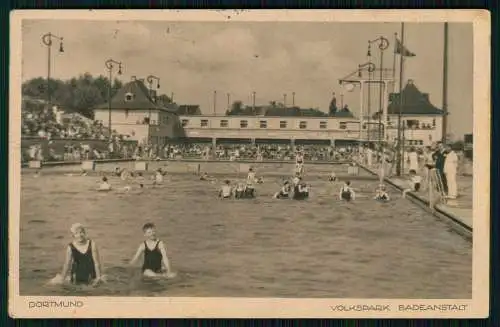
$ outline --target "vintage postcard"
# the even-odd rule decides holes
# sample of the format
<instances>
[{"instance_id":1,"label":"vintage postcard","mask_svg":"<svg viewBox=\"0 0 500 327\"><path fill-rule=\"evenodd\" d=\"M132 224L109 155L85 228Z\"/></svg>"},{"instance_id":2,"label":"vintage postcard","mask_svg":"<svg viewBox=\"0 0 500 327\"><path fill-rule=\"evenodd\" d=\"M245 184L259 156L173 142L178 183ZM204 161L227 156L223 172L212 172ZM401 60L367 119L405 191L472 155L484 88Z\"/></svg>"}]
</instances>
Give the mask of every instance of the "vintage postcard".
<instances>
[{"instance_id":1,"label":"vintage postcard","mask_svg":"<svg viewBox=\"0 0 500 327\"><path fill-rule=\"evenodd\" d=\"M88 317L163 318L179 317L374 318L487 318L489 310L490 12L478 10L266 10L134 11L20 10L11 14L10 128L9 309L11 317Z\"/></svg>"}]
</instances>

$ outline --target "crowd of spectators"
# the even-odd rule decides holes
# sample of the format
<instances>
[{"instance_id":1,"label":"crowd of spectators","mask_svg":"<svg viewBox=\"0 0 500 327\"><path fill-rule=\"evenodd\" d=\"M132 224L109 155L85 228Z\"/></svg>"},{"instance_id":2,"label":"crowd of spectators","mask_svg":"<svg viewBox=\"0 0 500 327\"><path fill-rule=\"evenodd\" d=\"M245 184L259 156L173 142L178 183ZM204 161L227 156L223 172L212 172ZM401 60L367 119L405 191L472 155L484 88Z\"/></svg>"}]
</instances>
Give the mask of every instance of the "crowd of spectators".
<instances>
[{"instance_id":1,"label":"crowd of spectators","mask_svg":"<svg viewBox=\"0 0 500 327\"><path fill-rule=\"evenodd\" d=\"M107 129L100 123L86 118L77 114L72 114L66 115L55 107L51 109L45 108L41 109L28 106L26 110L22 109L22 137L32 137L50 139L99 139L103 140L107 138L109 134Z\"/></svg>"}]
</instances>

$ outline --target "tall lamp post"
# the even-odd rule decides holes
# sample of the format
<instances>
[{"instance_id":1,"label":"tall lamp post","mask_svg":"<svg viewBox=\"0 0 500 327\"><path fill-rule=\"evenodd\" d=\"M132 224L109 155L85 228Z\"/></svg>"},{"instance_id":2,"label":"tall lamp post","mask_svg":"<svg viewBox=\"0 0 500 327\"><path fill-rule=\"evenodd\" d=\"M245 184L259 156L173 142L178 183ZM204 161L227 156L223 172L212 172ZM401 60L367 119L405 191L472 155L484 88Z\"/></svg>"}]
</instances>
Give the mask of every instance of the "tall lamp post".
<instances>
[{"instance_id":1,"label":"tall lamp post","mask_svg":"<svg viewBox=\"0 0 500 327\"><path fill-rule=\"evenodd\" d=\"M112 124L111 105L111 100L112 78L112 73L115 66L116 64L118 67L118 75L122 75L122 62L117 61L112 59L109 59L105 62L105 66L108 71L109 75L108 96L108 124L110 141L112 138Z\"/></svg>"},{"instance_id":2,"label":"tall lamp post","mask_svg":"<svg viewBox=\"0 0 500 327\"><path fill-rule=\"evenodd\" d=\"M383 88L385 87L385 83L380 83L379 88L379 101L378 124L378 151L381 151L382 147L382 114L384 110L383 105L384 101L383 100ZM380 81L382 82L383 78L383 61L384 51L388 48L390 44L387 38L381 37L377 38L377 39L369 41L369 53L371 56L370 49L370 45L374 43L378 43L378 47L380 51ZM380 155L380 160L382 157ZM385 133L385 128L384 131Z\"/></svg>"},{"instance_id":3,"label":"tall lamp post","mask_svg":"<svg viewBox=\"0 0 500 327\"><path fill-rule=\"evenodd\" d=\"M49 33L46 34L42 36L42 40L43 44L47 47L48 54L47 69L47 104L50 109L51 103L50 80L51 72L51 48L53 44L53 39L58 40L60 43L59 50L60 54L64 52L63 43L63 38L49 32Z\"/></svg>"}]
</instances>

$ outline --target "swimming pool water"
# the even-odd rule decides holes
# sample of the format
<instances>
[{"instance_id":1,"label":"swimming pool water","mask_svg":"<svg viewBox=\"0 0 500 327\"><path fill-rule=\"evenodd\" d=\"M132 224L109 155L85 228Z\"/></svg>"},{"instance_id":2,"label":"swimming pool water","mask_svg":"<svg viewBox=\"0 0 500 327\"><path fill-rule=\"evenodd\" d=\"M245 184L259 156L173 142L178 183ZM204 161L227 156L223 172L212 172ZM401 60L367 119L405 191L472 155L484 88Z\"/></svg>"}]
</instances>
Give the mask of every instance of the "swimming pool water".
<instances>
[{"instance_id":1,"label":"swimming pool water","mask_svg":"<svg viewBox=\"0 0 500 327\"><path fill-rule=\"evenodd\" d=\"M20 295L170 296L255 297L407 298L470 298L472 278L472 245L447 228L443 223L391 190L392 201L384 204L371 200L378 181L352 180L360 198L351 203L340 202L335 198L342 183L327 183L326 169L309 165L306 171L317 174L306 181L311 182L311 198L306 201L274 200L271 195L279 189L280 177L266 177L263 185L257 186L258 198L251 200L217 200L216 195L218 185L200 181L194 174L172 174L161 188L125 193L95 193L98 176L69 177L57 172L63 169L46 169L47 174L36 178L29 174L22 174L20 250ZM87 226L89 235L99 246L104 273L110 277L108 283L94 289L77 289L69 287L48 287L43 284L61 271L65 247L71 240L69 228L75 221ZM157 225L158 235L166 244L173 269L179 273L176 279L160 282L144 282L140 277L140 265L129 269L126 264L143 240L142 225L150 221ZM117 178L110 178L115 188L126 184ZM104 165L97 168L110 171L114 165ZM339 176L346 169L338 166Z\"/></svg>"}]
</instances>

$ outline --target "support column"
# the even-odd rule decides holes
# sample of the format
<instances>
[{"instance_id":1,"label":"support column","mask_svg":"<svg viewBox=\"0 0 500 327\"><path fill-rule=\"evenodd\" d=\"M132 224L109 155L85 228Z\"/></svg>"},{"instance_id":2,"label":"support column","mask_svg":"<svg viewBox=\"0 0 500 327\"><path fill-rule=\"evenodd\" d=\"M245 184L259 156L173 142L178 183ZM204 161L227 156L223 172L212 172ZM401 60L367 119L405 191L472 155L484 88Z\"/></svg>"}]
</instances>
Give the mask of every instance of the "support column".
<instances>
[{"instance_id":1,"label":"support column","mask_svg":"<svg viewBox=\"0 0 500 327\"><path fill-rule=\"evenodd\" d=\"M214 136L212 139L212 149L211 151L212 157L215 161L216 157L216 148L217 142L216 142L217 140Z\"/></svg>"},{"instance_id":2,"label":"support column","mask_svg":"<svg viewBox=\"0 0 500 327\"><path fill-rule=\"evenodd\" d=\"M295 152L295 140L296 139L292 138L291 137L290 144L292 148L292 152Z\"/></svg>"}]
</instances>

